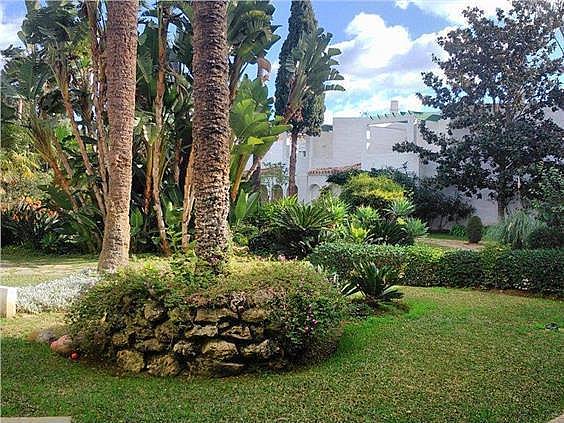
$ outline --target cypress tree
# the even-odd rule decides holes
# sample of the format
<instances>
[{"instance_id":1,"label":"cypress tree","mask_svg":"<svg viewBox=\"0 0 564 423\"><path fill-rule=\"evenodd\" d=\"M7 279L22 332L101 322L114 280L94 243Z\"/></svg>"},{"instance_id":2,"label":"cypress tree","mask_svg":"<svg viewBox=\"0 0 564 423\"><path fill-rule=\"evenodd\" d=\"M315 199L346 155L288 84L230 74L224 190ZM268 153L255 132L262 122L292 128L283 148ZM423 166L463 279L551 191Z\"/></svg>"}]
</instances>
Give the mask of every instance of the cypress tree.
<instances>
[{"instance_id":1,"label":"cypress tree","mask_svg":"<svg viewBox=\"0 0 564 423\"><path fill-rule=\"evenodd\" d=\"M310 0L300 1L292 0L291 11L289 19L289 33L282 46L279 58L280 67L276 79L275 108L277 114L281 115L285 114L291 84L292 74L284 65L289 58L303 35L317 31L318 24ZM324 100L324 94L318 95L310 94L304 102L301 110L288 121L292 125L291 136L291 150L289 168L289 182L288 195L293 195L297 193L297 188L295 182L297 143L299 133L317 137L321 132L321 126L323 122L325 109Z\"/></svg>"}]
</instances>

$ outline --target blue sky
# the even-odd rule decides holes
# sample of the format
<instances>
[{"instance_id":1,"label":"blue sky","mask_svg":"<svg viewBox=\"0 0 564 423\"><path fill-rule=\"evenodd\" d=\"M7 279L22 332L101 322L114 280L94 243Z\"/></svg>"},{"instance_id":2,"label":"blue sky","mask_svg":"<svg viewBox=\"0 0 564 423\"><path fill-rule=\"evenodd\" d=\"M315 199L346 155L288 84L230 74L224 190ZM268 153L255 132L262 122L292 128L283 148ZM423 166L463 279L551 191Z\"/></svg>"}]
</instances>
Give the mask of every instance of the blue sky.
<instances>
[{"instance_id":1,"label":"blue sky","mask_svg":"<svg viewBox=\"0 0 564 423\"><path fill-rule=\"evenodd\" d=\"M432 54L442 54L436 43L437 36L462 23L461 11L468 6L478 6L493 15L496 7L508 8L508 0L397 0L375 1L314 1L313 5L319 24L334 35L333 44L342 50L340 70L344 77L345 92L328 93L326 103L326 122L331 122L334 116L356 116L365 111L386 111L392 99L399 100L401 110L422 110L415 93L425 88L421 81L421 71L437 70L431 59ZM24 0L0 0L0 49L6 48L9 44L18 42L17 33L25 13ZM282 38L270 51L268 58L274 65L269 85L272 95L280 47L287 33L287 24L290 8L290 1L273 1L276 8L274 24L281 25L277 32Z\"/></svg>"}]
</instances>

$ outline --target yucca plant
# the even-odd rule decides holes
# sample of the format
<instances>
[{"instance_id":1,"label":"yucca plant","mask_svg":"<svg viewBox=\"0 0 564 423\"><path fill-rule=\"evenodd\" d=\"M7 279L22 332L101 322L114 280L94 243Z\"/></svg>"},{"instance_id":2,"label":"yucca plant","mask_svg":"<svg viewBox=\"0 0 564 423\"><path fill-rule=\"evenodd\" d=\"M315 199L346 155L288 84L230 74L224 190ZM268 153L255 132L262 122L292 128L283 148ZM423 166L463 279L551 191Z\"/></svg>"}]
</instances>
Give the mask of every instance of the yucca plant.
<instances>
[{"instance_id":1,"label":"yucca plant","mask_svg":"<svg viewBox=\"0 0 564 423\"><path fill-rule=\"evenodd\" d=\"M514 249L520 249L525 247L528 236L535 230L546 225L543 222L539 221L536 217L530 214L525 210L520 210L515 212L501 222L488 228L486 235L486 239L491 240L510 245Z\"/></svg>"},{"instance_id":2,"label":"yucca plant","mask_svg":"<svg viewBox=\"0 0 564 423\"><path fill-rule=\"evenodd\" d=\"M402 298L404 295L393 286L398 283L399 277L398 270L388 266L377 267L375 263L361 263L356 265L348 284L344 286L341 291L343 294L348 296L360 292L364 295L367 303L372 306L376 306L380 303L388 303L393 300Z\"/></svg>"}]
</instances>

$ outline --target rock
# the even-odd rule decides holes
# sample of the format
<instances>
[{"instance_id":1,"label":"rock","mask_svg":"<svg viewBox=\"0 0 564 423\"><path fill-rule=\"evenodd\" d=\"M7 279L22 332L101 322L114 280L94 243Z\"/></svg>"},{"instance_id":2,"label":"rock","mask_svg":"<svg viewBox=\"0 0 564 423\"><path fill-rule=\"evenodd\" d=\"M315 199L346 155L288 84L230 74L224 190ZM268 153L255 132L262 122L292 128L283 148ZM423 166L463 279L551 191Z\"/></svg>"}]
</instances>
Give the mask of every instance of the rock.
<instances>
[{"instance_id":1,"label":"rock","mask_svg":"<svg viewBox=\"0 0 564 423\"><path fill-rule=\"evenodd\" d=\"M221 330L225 329L231 326L231 323L227 321L224 321L217 324L218 329Z\"/></svg>"},{"instance_id":2,"label":"rock","mask_svg":"<svg viewBox=\"0 0 564 423\"><path fill-rule=\"evenodd\" d=\"M203 376L208 376L217 377L235 375L240 373L245 369L245 365L240 363L224 362L202 358L198 358L192 362L188 363L185 371L187 375L194 376L194 375Z\"/></svg>"},{"instance_id":3,"label":"rock","mask_svg":"<svg viewBox=\"0 0 564 423\"><path fill-rule=\"evenodd\" d=\"M161 319L165 316L166 312L165 308L161 306L161 305L154 301L150 301L145 304L143 311L144 316L148 321L153 322L157 321Z\"/></svg>"},{"instance_id":4,"label":"rock","mask_svg":"<svg viewBox=\"0 0 564 423\"><path fill-rule=\"evenodd\" d=\"M124 332L128 337L133 336L137 341L154 337L154 331L151 327L145 326L140 326L134 325L132 326L127 326Z\"/></svg>"},{"instance_id":5,"label":"rock","mask_svg":"<svg viewBox=\"0 0 564 423\"><path fill-rule=\"evenodd\" d=\"M255 340L260 340L264 338L264 328L260 326L251 326L251 331Z\"/></svg>"},{"instance_id":6,"label":"rock","mask_svg":"<svg viewBox=\"0 0 564 423\"><path fill-rule=\"evenodd\" d=\"M51 350L61 355L65 356L69 356L73 350L73 345L71 337L68 335L63 335L58 339L50 344Z\"/></svg>"},{"instance_id":7,"label":"rock","mask_svg":"<svg viewBox=\"0 0 564 423\"><path fill-rule=\"evenodd\" d=\"M147 352L160 352L165 350L166 348L166 344L162 343L158 340L155 338L152 338L136 343L135 348L140 351Z\"/></svg>"},{"instance_id":8,"label":"rock","mask_svg":"<svg viewBox=\"0 0 564 423\"><path fill-rule=\"evenodd\" d=\"M240 363L218 362L214 362L211 368L214 376L230 376L239 374L245 369L245 365Z\"/></svg>"},{"instance_id":9,"label":"rock","mask_svg":"<svg viewBox=\"0 0 564 423\"><path fill-rule=\"evenodd\" d=\"M202 348L202 354L207 357L217 360L227 360L235 357L238 353L237 349L235 344L226 341L218 340L209 340Z\"/></svg>"},{"instance_id":10,"label":"rock","mask_svg":"<svg viewBox=\"0 0 564 423\"><path fill-rule=\"evenodd\" d=\"M202 308L198 308L196 313L195 322L208 322L215 323L223 319L237 319L238 317L236 313L231 310L227 308L214 309Z\"/></svg>"},{"instance_id":11,"label":"rock","mask_svg":"<svg viewBox=\"0 0 564 423\"><path fill-rule=\"evenodd\" d=\"M139 352L130 350L122 350L117 353L117 362L118 366L124 370L129 372L138 373L142 371L145 365L144 360L143 354Z\"/></svg>"},{"instance_id":12,"label":"rock","mask_svg":"<svg viewBox=\"0 0 564 423\"><path fill-rule=\"evenodd\" d=\"M177 322L184 327L191 327L192 325L193 316L189 310L184 308L175 307L168 311L169 319L174 322Z\"/></svg>"},{"instance_id":13,"label":"rock","mask_svg":"<svg viewBox=\"0 0 564 423\"><path fill-rule=\"evenodd\" d=\"M277 343L271 340L266 340L258 344L252 344L242 348L241 351L242 355L247 359L253 359L266 360L276 356L280 354L280 348Z\"/></svg>"},{"instance_id":14,"label":"rock","mask_svg":"<svg viewBox=\"0 0 564 423\"><path fill-rule=\"evenodd\" d=\"M264 309L256 308L252 308L242 313L242 320L246 322L255 323L261 322L267 319L267 313Z\"/></svg>"},{"instance_id":15,"label":"rock","mask_svg":"<svg viewBox=\"0 0 564 423\"><path fill-rule=\"evenodd\" d=\"M172 322L173 321L168 320L155 328L155 336L159 341L164 342L170 342L179 335L179 331L178 326Z\"/></svg>"},{"instance_id":16,"label":"rock","mask_svg":"<svg viewBox=\"0 0 564 423\"><path fill-rule=\"evenodd\" d=\"M252 339L251 332L249 328L246 326L238 325L232 327L226 331L222 333L222 337L223 336L230 338L241 340L248 340Z\"/></svg>"},{"instance_id":17,"label":"rock","mask_svg":"<svg viewBox=\"0 0 564 423\"><path fill-rule=\"evenodd\" d=\"M218 330L215 325L199 326L197 325L185 333L185 337L188 339L195 337L214 337L218 335Z\"/></svg>"},{"instance_id":18,"label":"rock","mask_svg":"<svg viewBox=\"0 0 564 423\"><path fill-rule=\"evenodd\" d=\"M147 369L149 374L161 376L173 376L177 375L181 371L180 366L178 362L173 355L169 354L165 355L152 357L149 361L147 365Z\"/></svg>"},{"instance_id":19,"label":"rock","mask_svg":"<svg viewBox=\"0 0 564 423\"><path fill-rule=\"evenodd\" d=\"M191 342L185 341L180 341L175 344L173 348L173 352L185 357L189 357L194 356L197 354L197 345Z\"/></svg>"},{"instance_id":20,"label":"rock","mask_svg":"<svg viewBox=\"0 0 564 423\"><path fill-rule=\"evenodd\" d=\"M54 326L39 330L35 330L28 335L28 340L35 342L50 344L62 336L67 332L67 328L63 324L58 326Z\"/></svg>"},{"instance_id":21,"label":"rock","mask_svg":"<svg viewBox=\"0 0 564 423\"><path fill-rule=\"evenodd\" d=\"M123 347L127 347L129 343L129 335L123 332L118 332L112 335L112 344L118 348Z\"/></svg>"}]
</instances>

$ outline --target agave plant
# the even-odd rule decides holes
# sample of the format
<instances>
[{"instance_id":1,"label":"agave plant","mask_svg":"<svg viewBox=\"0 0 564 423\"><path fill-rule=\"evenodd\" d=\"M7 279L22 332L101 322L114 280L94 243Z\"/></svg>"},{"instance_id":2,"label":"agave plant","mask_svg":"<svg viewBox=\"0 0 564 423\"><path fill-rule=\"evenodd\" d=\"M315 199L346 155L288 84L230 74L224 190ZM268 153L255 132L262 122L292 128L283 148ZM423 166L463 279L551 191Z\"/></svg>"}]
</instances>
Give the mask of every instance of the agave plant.
<instances>
[{"instance_id":1,"label":"agave plant","mask_svg":"<svg viewBox=\"0 0 564 423\"><path fill-rule=\"evenodd\" d=\"M362 263L356 265L351 277L350 282L341 289L342 293L348 296L360 292L364 295L367 303L372 306L376 306L380 303L388 303L395 299L403 298L403 294L393 286L399 281L399 274L397 270L389 266L383 266L379 268L373 263Z\"/></svg>"},{"instance_id":2,"label":"agave plant","mask_svg":"<svg viewBox=\"0 0 564 423\"><path fill-rule=\"evenodd\" d=\"M403 225L408 234L413 238L425 236L428 232L428 228L426 224L421 219L417 218L408 217L403 220Z\"/></svg>"},{"instance_id":3,"label":"agave plant","mask_svg":"<svg viewBox=\"0 0 564 423\"><path fill-rule=\"evenodd\" d=\"M354 216L354 220L363 227L368 228L372 227L376 223L381 220L381 218L378 211L369 206L359 206L355 211Z\"/></svg>"},{"instance_id":4,"label":"agave plant","mask_svg":"<svg viewBox=\"0 0 564 423\"><path fill-rule=\"evenodd\" d=\"M388 214L393 218L404 218L412 214L415 210L415 206L410 200L403 198L399 199L393 200L387 210Z\"/></svg>"}]
</instances>

